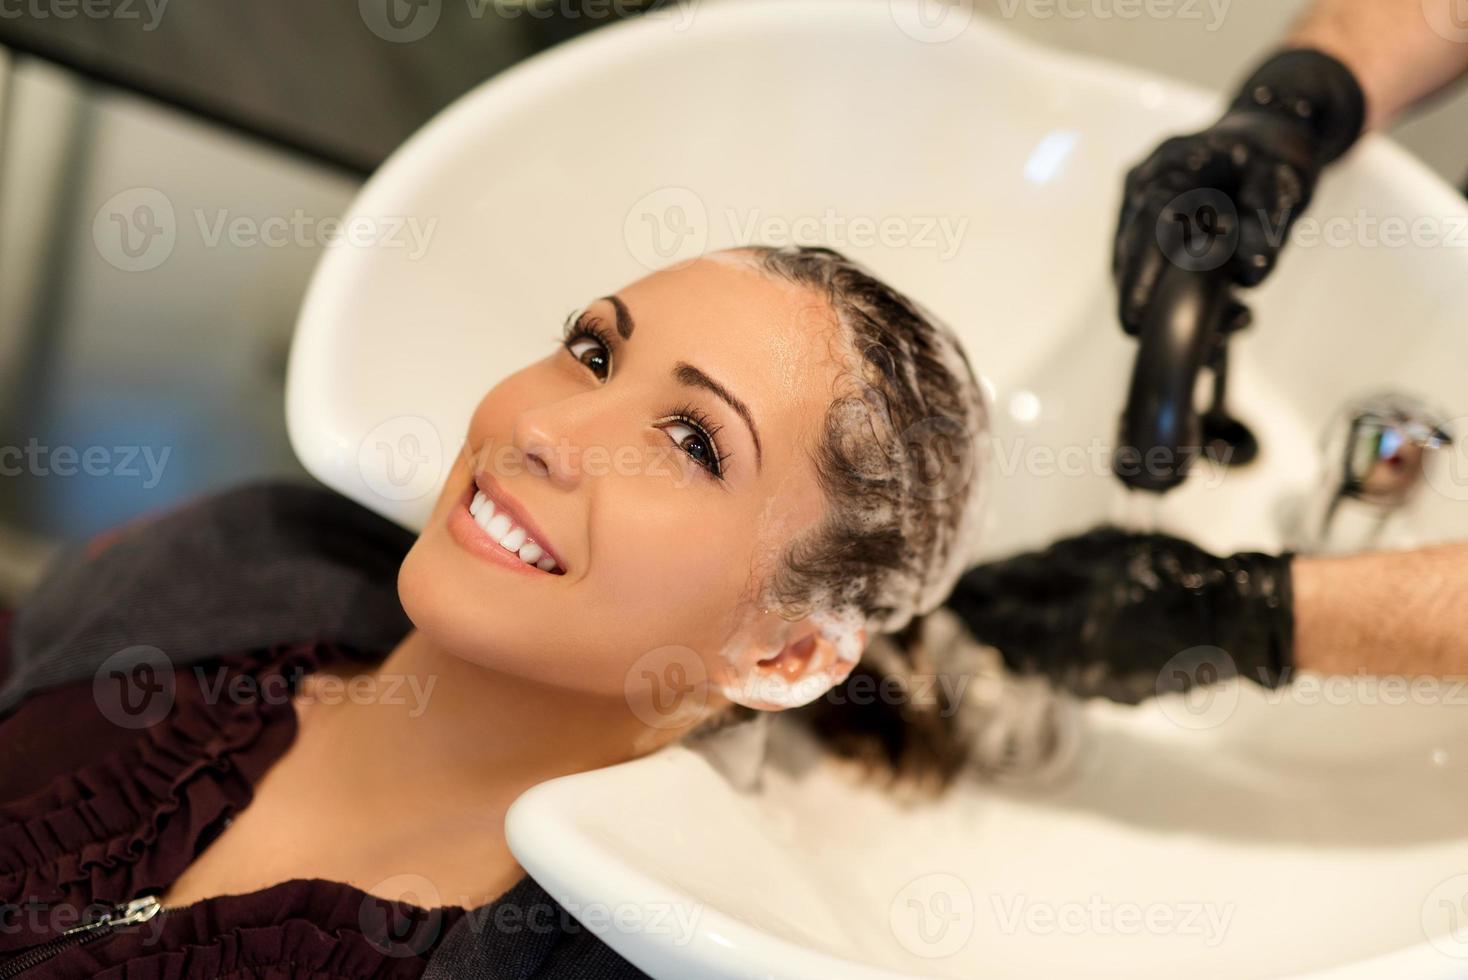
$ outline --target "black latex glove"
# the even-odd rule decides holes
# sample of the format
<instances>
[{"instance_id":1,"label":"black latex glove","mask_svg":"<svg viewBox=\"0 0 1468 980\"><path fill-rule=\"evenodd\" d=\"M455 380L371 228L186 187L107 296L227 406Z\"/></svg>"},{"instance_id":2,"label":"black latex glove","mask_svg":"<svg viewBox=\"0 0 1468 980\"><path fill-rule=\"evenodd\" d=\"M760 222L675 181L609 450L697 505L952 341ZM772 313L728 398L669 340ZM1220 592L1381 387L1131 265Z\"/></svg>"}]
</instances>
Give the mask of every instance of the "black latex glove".
<instances>
[{"instance_id":1,"label":"black latex glove","mask_svg":"<svg viewBox=\"0 0 1468 980\"><path fill-rule=\"evenodd\" d=\"M1118 290L1120 319L1126 332L1136 336L1146 316L1159 277L1169 260L1194 272L1222 268L1237 285L1255 286L1272 271L1289 229L1309 203L1322 168L1345 152L1359 136L1365 119L1365 99L1351 71L1334 58L1311 49L1290 49L1270 57L1248 79L1226 113L1213 126L1196 133L1170 138L1127 174L1113 254L1113 277ZM1228 312L1225 330L1247 323L1248 309L1237 304Z\"/></svg>"},{"instance_id":2,"label":"black latex glove","mask_svg":"<svg viewBox=\"0 0 1468 980\"><path fill-rule=\"evenodd\" d=\"M1135 703L1163 691L1182 690L1236 673L1272 688L1288 679L1294 653L1290 555L1243 553L1219 558L1179 538L1161 534L1135 534L1104 526L1037 551L976 567L964 574L946 604L964 621L977 640L997 648L1012 671L1039 674L1078 694Z\"/></svg>"}]
</instances>

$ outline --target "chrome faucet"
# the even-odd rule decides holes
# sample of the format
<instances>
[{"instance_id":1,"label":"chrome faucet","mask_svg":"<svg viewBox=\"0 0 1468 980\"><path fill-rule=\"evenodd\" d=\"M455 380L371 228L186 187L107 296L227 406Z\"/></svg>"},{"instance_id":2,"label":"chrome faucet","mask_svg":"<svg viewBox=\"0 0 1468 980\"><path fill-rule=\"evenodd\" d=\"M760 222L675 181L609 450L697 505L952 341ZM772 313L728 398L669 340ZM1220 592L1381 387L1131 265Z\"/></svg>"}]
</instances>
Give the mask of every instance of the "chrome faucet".
<instances>
[{"instance_id":1,"label":"chrome faucet","mask_svg":"<svg viewBox=\"0 0 1468 980\"><path fill-rule=\"evenodd\" d=\"M1376 542L1389 517L1409 503L1423 482L1426 468L1435 453L1454 444L1442 415L1417 397L1391 390L1356 399L1340 411L1324 433L1324 455L1327 471L1313 506L1308 510L1298 543L1301 550L1368 546ZM1366 528L1359 540L1342 541L1345 512L1348 502L1354 502L1365 518Z\"/></svg>"}]
</instances>

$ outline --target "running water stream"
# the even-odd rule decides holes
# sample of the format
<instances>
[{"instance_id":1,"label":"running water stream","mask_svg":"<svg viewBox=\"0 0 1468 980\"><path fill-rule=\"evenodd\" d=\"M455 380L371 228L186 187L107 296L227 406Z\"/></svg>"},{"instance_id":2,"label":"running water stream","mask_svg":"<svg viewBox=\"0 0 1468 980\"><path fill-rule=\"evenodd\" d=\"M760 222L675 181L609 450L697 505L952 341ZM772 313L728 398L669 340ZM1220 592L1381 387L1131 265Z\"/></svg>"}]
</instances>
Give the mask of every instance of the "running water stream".
<instances>
[{"instance_id":1,"label":"running water stream","mask_svg":"<svg viewBox=\"0 0 1468 980\"><path fill-rule=\"evenodd\" d=\"M1161 505L1163 495L1148 491L1136 490L1123 486L1118 486L1114 493L1111 511L1111 519L1114 524L1126 531L1140 534L1153 533L1159 529Z\"/></svg>"}]
</instances>

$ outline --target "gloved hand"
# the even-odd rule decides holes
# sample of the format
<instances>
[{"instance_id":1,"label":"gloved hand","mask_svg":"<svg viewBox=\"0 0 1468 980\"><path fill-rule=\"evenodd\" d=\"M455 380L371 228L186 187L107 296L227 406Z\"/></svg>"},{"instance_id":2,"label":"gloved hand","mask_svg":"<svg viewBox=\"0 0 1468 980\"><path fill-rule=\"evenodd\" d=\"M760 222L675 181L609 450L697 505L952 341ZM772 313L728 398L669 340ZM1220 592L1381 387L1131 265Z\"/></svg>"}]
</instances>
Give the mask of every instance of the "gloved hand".
<instances>
[{"instance_id":1,"label":"gloved hand","mask_svg":"<svg viewBox=\"0 0 1468 980\"><path fill-rule=\"evenodd\" d=\"M1247 80L1225 114L1207 130L1168 139L1127 174L1114 246L1113 275L1119 294L1119 314L1125 332L1136 335L1145 319L1158 279L1169 260L1195 271L1223 268L1237 285L1255 286L1272 271L1290 228L1309 203L1322 168L1343 154L1359 137L1365 118L1364 96L1351 70L1332 57L1311 49L1289 49L1268 58ZM1237 304L1228 313L1227 331L1247 323L1247 309Z\"/></svg>"},{"instance_id":2,"label":"gloved hand","mask_svg":"<svg viewBox=\"0 0 1468 980\"><path fill-rule=\"evenodd\" d=\"M1180 690L1227 676L1230 665L1242 676L1273 688L1288 679L1292 664L1294 628L1289 554L1242 553L1219 558L1181 539L1162 534L1133 534L1114 527L1102 527L1038 551L975 567L964 574L946 604L961 618L978 641L997 648L1011 671L1041 674L1074 693L1134 703L1166 690ZM1223 648L1226 658L1198 647Z\"/></svg>"}]
</instances>

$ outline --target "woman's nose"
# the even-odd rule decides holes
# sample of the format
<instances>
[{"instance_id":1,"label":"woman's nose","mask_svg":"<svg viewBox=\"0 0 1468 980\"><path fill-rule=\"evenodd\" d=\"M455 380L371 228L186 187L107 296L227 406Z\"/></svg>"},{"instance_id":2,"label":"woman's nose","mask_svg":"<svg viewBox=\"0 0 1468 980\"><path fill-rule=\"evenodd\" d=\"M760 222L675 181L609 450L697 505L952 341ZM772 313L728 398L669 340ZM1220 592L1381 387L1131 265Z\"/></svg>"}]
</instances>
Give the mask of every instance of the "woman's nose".
<instances>
[{"instance_id":1,"label":"woman's nose","mask_svg":"<svg viewBox=\"0 0 1468 980\"><path fill-rule=\"evenodd\" d=\"M522 412L516 419L513 429L513 442L522 454L527 469L531 475L548 478L557 488L570 489L579 483L582 472L582 442L571 435L579 428L569 414L552 405Z\"/></svg>"}]
</instances>

